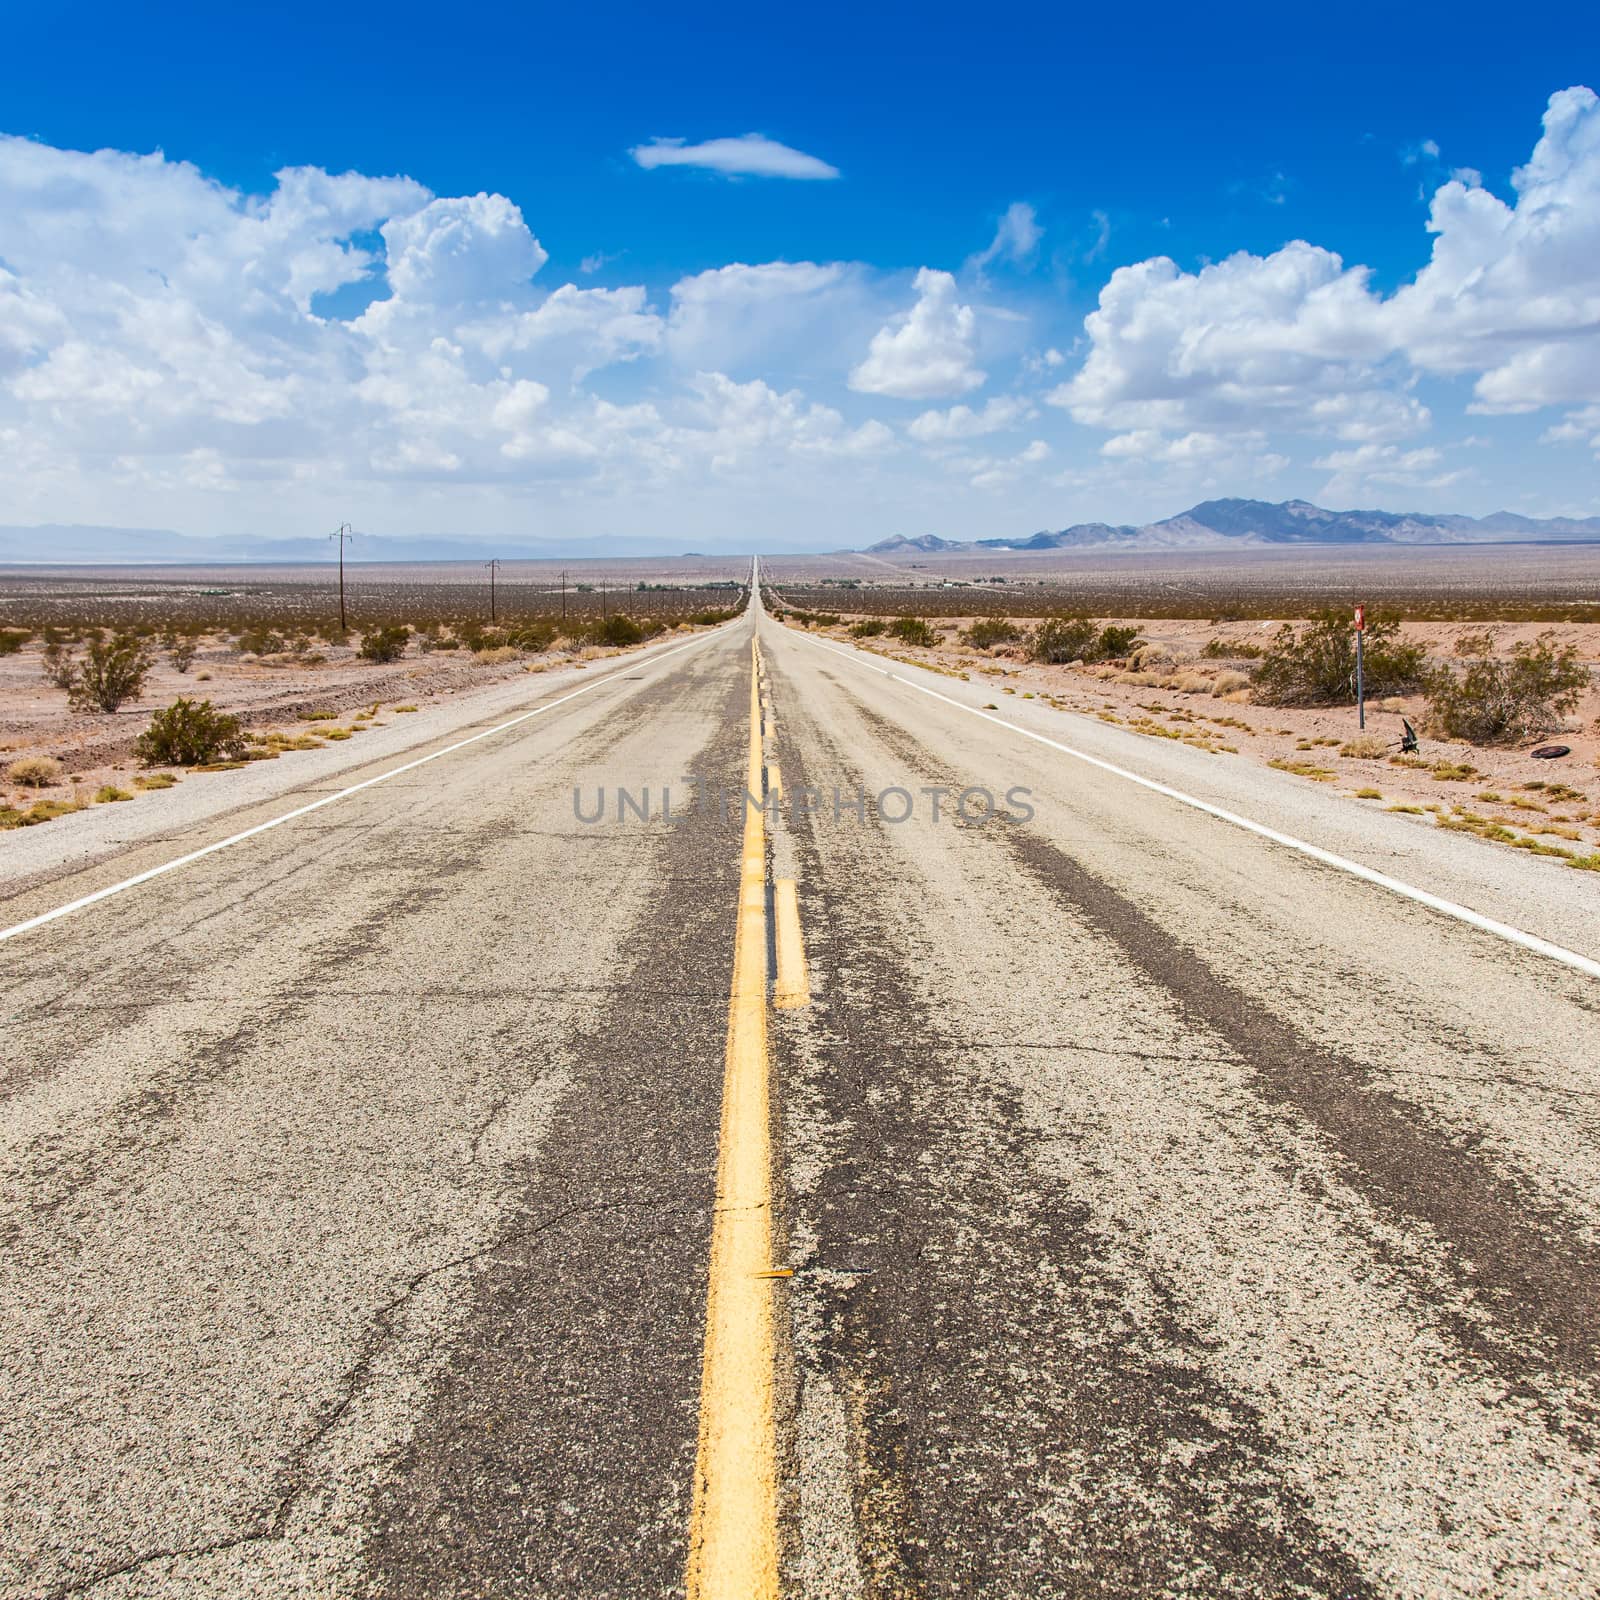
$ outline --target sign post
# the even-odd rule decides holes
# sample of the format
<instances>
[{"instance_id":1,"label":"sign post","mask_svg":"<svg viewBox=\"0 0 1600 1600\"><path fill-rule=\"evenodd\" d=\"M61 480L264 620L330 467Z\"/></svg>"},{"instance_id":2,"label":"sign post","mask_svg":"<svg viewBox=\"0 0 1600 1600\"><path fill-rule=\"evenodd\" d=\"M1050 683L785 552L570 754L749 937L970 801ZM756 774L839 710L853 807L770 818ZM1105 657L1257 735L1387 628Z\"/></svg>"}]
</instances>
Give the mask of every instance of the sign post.
<instances>
[{"instance_id":1,"label":"sign post","mask_svg":"<svg viewBox=\"0 0 1600 1600\"><path fill-rule=\"evenodd\" d=\"M1355 642L1355 681L1358 706L1358 728L1364 729L1364 677L1363 644L1365 622L1363 605L1356 605L1354 616Z\"/></svg>"}]
</instances>

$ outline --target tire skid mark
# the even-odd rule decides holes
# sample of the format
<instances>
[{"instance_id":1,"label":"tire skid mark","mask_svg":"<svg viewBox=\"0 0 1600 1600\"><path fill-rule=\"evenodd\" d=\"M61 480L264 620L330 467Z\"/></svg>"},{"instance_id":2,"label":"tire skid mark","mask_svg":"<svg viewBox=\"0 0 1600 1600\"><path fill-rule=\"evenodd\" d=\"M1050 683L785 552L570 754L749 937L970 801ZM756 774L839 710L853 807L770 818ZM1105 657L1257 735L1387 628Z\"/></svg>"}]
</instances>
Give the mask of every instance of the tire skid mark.
<instances>
[{"instance_id":1,"label":"tire skid mark","mask_svg":"<svg viewBox=\"0 0 1600 1600\"><path fill-rule=\"evenodd\" d=\"M1495 1169L1472 1148L1429 1122L1423 1107L1374 1086L1364 1065L1314 1041L1235 985L1120 892L1034 832L990 830L1031 877L1111 942L1130 963L1175 999L1197 1026L1220 1038L1252 1069L1254 1090L1264 1102L1289 1110L1313 1127L1347 1165L1349 1184L1380 1210L1425 1229L1437 1243L1461 1298L1488 1318L1442 1309L1443 1321L1462 1350L1495 1370L1515 1397L1538 1401L1548 1424L1579 1448L1591 1451L1600 1437L1600 1406L1594 1389L1600 1374L1600 1251L1579 1237L1570 1218L1544 1203L1529 1183ZM858 712L894 755L933 781L950 781L927 749L896 725L858 703ZM1552 1412L1546 1387L1529 1385L1533 1376L1575 1379L1581 1392ZM1411 1267L1391 1254L1389 1265Z\"/></svg>"},{"instance_id":2,"label":"tire skid mark","mask_svg":"<svg viewBox=\"0 0 1600 1600\"><path fill-rule=\"evenodd\" d=\"M815 1270L797 1275L798 1366L816 1363L849 1400L857 1421L855 1507L864 1588L869 1596L1133 1594L1364 1595L1372 1593L1349 1556L1328 1544L1278 1464L1276 1445L1251 1404L1208 1372L1206 1347L1183 1325L1165 1285L1146 1283L1153 1308L1139 1327L1125 1321L1130 1295L1087 1209L1032 1165L1033 1133L1015 1095L928 1013L884 1000L912 994L917 939L895 915L898 869L872 831L836 829L824 841L806 817L789 824L816 906L807 913L818 983L812 1017L781 1020L779 1063L791 1074L788 1140L818 1174L791 1197L796 1235L813 1239ZM811 723L789 757L802 784L807 750L853 784L862 777L802 703L785 714Z\"/></svg>"},{"instance_id":3,"label":"tire skid mark","mask_svg":"<svg viewBox=\"0 0 1600 1600\"><path fill-rule=\"evenodd\" d=\"M633 1210L583 1209L564 1227L539 1235L536 1249L482 1262L470 1291L473 1305L409 1445L391 1464L369 1526L363 1593L420 1598L517 1591L627 1597L681 1594L699 1414L705 1275L715 1182L739 820L698 818L680 829L649 825L657 863L644 916L619 958L618 982L604 991L604 1007L570 1046L573 1080L511 1211L536 1215L557 1194L632 1196ZM736 671L717 691L720 723L696 764L731 777L743 771L745 677Z\"/></svg>"}]
</instances>

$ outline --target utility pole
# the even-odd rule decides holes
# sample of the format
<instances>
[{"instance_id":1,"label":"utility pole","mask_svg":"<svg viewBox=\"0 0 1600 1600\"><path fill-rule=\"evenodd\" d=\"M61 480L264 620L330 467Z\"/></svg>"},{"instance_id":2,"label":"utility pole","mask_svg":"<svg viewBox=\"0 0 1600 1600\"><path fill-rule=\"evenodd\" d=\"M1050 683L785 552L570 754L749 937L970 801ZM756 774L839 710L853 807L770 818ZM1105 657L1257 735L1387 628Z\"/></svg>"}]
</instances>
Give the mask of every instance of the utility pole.
<instances>
[{"instance_id":1,"label":"utility pole","mask_svg":"<svg viewBox=\"0 0 1600 1600\"><path fill-rule=\"evenodd\" d=\"M1356 605L1354 616L1355 644L1355 667L1356 689L1358 704L1358 728L1364 729L1364 680L1363 643L1365 626L1364 605Z\"/></svg>"},{"instance_id":2,"label":"utility pole","mask_svg":"<svg viewBox=\"0 0 1600 1600\"><path fill-rule=\"evenodd\" d=\"M560 574L561 586L561 611L562 621L565 622L567 615L567 591L568 573L564 569Z\"/></svg>"},{"instance_id":3,"label":"utility pole","mask_svg":"<svg viewBox=\"0 0 1600 1600\"><path fill-rule=\"evenodd\" d=\"M490 590L491 624L496 621L495 579L498 567L501 563L498 558L493 558L485 564L490 574Z\"/></svg>"},{"instance_id":4,"label":"utility pole","mask_svg":"<svg viewBox=\"0 0 1600 1600\"><path fill-rule=\"evenodd\" d=\"M354 538L350 525L346 523L341 525L337 532L328 537L338 542L339 562L339 591L340 625L341 632L347 631L347 623L345 592L344 553L346 543Z\"/></svg>"}]
</instances>

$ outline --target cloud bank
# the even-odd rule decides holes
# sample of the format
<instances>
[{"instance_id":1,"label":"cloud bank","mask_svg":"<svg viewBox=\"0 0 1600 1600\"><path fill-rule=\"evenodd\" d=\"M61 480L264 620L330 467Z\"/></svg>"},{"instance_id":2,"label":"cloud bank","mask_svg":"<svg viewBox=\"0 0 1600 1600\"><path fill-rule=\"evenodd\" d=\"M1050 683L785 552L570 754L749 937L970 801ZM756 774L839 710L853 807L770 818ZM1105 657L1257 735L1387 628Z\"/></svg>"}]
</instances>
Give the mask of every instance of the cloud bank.
<instances>
[{"instance_id":1,"label":"cloud bank","mask_svg":"<svg viewBox=\"0 0 1600 1600\"><path fill-rule=\"evenodd\" d=\"M1547 413L1498 458L1528 482L1528 450L1575 480L1600 440L1600 100L1585 87L1551 95L1537 142L1501 197L1463 168L1434 189L1413 277L1385 295L1367 269L1308 239L1190 267L1160 255L1111 270L1086 315L1066 287L988 270L1032 261L1043 227L1027 203L1015 202L958 271L821 260L732 261L665 282L604 284L592 255L572 282L552 281L551 257L530 216L501 194L436 195L411 178L286 167L264 194L238 191L167 155L76 151L0 136L0 521L144 520L208 531L230 517L279 532L352 504L432 529L475 522L523 526L526 508L603 524L665 515L841 532L840 518L993 530L996 509L1034 526L1169 504L1192 490L1250 493L1268 475L1327 498L1460 496L1491 465L1499 417ZM647 163L805 176L816 159L752 135L740 140L642 146Z\"/></svg>"}]
</instances>

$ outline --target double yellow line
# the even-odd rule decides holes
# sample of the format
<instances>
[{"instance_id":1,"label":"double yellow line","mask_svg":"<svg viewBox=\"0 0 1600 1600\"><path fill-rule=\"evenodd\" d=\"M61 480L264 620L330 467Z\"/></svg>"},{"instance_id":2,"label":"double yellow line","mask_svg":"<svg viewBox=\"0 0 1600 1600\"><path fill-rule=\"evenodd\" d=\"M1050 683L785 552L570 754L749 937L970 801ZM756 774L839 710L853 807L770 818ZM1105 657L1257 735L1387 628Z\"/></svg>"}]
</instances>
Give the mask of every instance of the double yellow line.
<instances>
[{"instance_id":1,"label":"double yellow line","mask_svg":"<svg viewBox=\"0 0 1600 1600\"><path fill-rule=\"evenodd\" d=\"M778 1586L775 1300L786 1271L773 1265L773 1248L767 992L766 813L763 805L745 803L739 898L727 1035L716 1204L711 1243L698 1447L687 1578L689 1600L776 1600ZM775 886L779 964L776 1004L803 1004L809 999L794 882L787 879ZM764 764L761 650L751 641L750 729L746 785L752 798L781 792L781 778Z\"/></svg>"}]
</instances>

